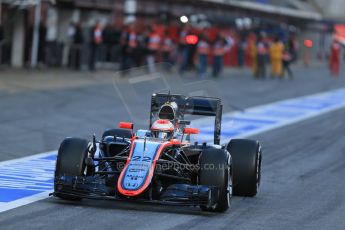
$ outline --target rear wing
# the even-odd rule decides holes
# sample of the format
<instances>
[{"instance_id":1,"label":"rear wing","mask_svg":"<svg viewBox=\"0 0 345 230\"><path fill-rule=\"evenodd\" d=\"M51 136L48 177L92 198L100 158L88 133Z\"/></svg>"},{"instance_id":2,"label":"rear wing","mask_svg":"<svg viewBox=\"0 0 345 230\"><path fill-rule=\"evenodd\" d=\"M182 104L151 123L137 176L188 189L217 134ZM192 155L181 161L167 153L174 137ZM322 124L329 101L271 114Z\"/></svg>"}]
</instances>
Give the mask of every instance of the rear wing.
<instances>
[{"instance_id":1,"label":"rear wing","mask_svg":"<svg viewBox=\"0 0 345 230\"><path fill-rule=\"evenodd\" d=\"M153 121L154 115L158 113L161 107L168 102L174 102L177 104L178 108L176 112L176 116L181 120L183 120L186 114L192 115L209 116L215 116L214 135L214 144L220 145L221 124L222 114L222 108L221 99L218 98L197 96L187 97L183 95L161 94L153 94L151 100L150 126L151 127Z\"/></svg>"}]
</instances>

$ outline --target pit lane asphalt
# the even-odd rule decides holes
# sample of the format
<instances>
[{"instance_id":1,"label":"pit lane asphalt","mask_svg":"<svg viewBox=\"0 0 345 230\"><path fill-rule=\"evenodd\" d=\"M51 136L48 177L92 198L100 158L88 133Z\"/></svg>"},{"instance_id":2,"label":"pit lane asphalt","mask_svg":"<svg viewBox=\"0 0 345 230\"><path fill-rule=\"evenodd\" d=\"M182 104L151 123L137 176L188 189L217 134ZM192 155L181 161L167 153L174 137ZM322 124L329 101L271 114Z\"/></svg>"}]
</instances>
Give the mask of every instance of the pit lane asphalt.
<instances>
[{"instance_id":1,"label":"pit lane asphalt","mask_svg":"<svg viewBox=\"0 0 345 230\"><path fill-rule=\"evenodd\" d=\"M234 198L231 210L223 214L202 213L198 208L161 206L127 203L84 200L80 203L66 202L51 198L5 212L0 214L0 229L16 229L25 227L27 229L93 229L97 228L108 229L225 229L345 229L345 198L344 194L345 186L345 144L344 125L345 108L331 113L252 137L261 140L264 153L262 186L258 196L254 198ZM63 138L71 135L88 137L93 133L100 134L103 129L116 125L117 121L126 117L123 108L117 108L112 86L103 77L101 82L87 77L87 83L66 87L62 84L58 86L39 90L24 81L20 73L4 72L16 79L16 84L8 84L12 90L0 89L0 103L2 110L0 115L1 133L0 161L56 149ZM226 103L231 103L245 108L270 102L320 92L345 86L345 79L331 79L322 67L315 67L311 70L297 69L298 77L292 81L267 80L259 81L251 79L246 72L242 73L236 72L231 76L220 79L217 83L226 96Z\"/></svg>"}]
</instances>

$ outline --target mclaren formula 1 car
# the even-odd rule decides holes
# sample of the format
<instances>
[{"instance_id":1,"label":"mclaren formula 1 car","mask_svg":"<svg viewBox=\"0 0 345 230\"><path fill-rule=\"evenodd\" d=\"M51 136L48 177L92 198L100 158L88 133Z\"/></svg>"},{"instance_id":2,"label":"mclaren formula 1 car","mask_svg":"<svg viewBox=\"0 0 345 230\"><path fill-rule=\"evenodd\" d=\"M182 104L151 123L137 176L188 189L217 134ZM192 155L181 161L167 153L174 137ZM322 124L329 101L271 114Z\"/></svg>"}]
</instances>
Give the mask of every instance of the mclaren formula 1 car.
<instances>
[{"instance_id":1,"label":"mclaren formula 1 car","mask_svg":"<svg viewBox=\"0 0 345 230\"><path fill-rule=\"evenodd\" d=\"M105 131L99 141L94 136L92 141L76 138L67 138L62 142L58 152L54 182L54 192L50 195L67 200L80 200L84 198L95 199L111 199L116 200L150 202L162 204L197 206L206 211L224 212L229 208L232 195L252 197L257 194L260 183L262 154L260 145L257 141L242 139L233 139L224 145L220 145L222 107L221 100L217 98L201 97L187 97L182 95L160 94L153 94L151 100L150 125L148 130L140 130L134 131L132 122L119 122L119 128ZM191 135L198 135L199 129L189 127L192 121L185 120L185 115L211 116L215 118L213 143L191 142Z\"/></svg>"}]
</instances>

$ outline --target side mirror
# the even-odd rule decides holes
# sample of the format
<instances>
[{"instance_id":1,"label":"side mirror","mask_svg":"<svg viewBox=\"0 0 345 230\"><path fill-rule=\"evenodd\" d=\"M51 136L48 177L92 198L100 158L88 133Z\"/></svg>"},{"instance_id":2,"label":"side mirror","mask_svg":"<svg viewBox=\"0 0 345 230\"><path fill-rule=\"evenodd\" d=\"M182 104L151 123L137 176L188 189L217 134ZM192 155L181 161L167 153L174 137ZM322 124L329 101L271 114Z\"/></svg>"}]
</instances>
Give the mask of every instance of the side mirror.
<instances>
[{"instance_id":1,"label":"side mirror","mask_svg":"<svg viewBox=\"0 0 345 230\"><path fill-rule=\"evenodd\" d=\"M184 128L184 129L183 133L186 134L199 134L199 129L195 128Z\"/></svg>"},{"instance_id":2,"label":"side mirror","mask_svg":"<svg viewBox=\"0 0 345 230\"><path fill-rule=\"evenodd\" d=\"M119 124L119 128L133 130L134 124L129 122L120 122Z\"/></svg>"}]
</instances>

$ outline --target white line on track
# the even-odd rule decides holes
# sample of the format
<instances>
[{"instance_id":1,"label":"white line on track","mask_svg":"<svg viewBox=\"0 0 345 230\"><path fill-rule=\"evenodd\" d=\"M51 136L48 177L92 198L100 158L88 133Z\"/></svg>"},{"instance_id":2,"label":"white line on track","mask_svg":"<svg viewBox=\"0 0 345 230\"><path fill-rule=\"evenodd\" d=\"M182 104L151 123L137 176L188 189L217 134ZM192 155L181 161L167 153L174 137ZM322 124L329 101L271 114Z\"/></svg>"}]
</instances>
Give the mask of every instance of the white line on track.
<instances>
[{"instance_id":1,"label":"white line on track","mask_svg":"<svg viewBox=\"0 0 345 230\"><path fill-rule=\"evenodd\" d=\"M143 82L148 81L154 80L160 78L160 75L158 74L153 75L151 74L147 74L149 75L138 76L140 77L131 78L127 81L129 81L129 83L134 84Z\"/></svg>"},{"instance_id":2,"label":"white line on track","mask_svg":"<svg viewBox=\"0 0 345 230\"><path fill-rule=\"evenodd\" d=\"M45 192L44 192L31 196L20 199L7 203L0 203L0 213L6 211L19 207L41 200L46 199L48 196L52 191L47 191Z\"/></svg>"}]
</instances>

